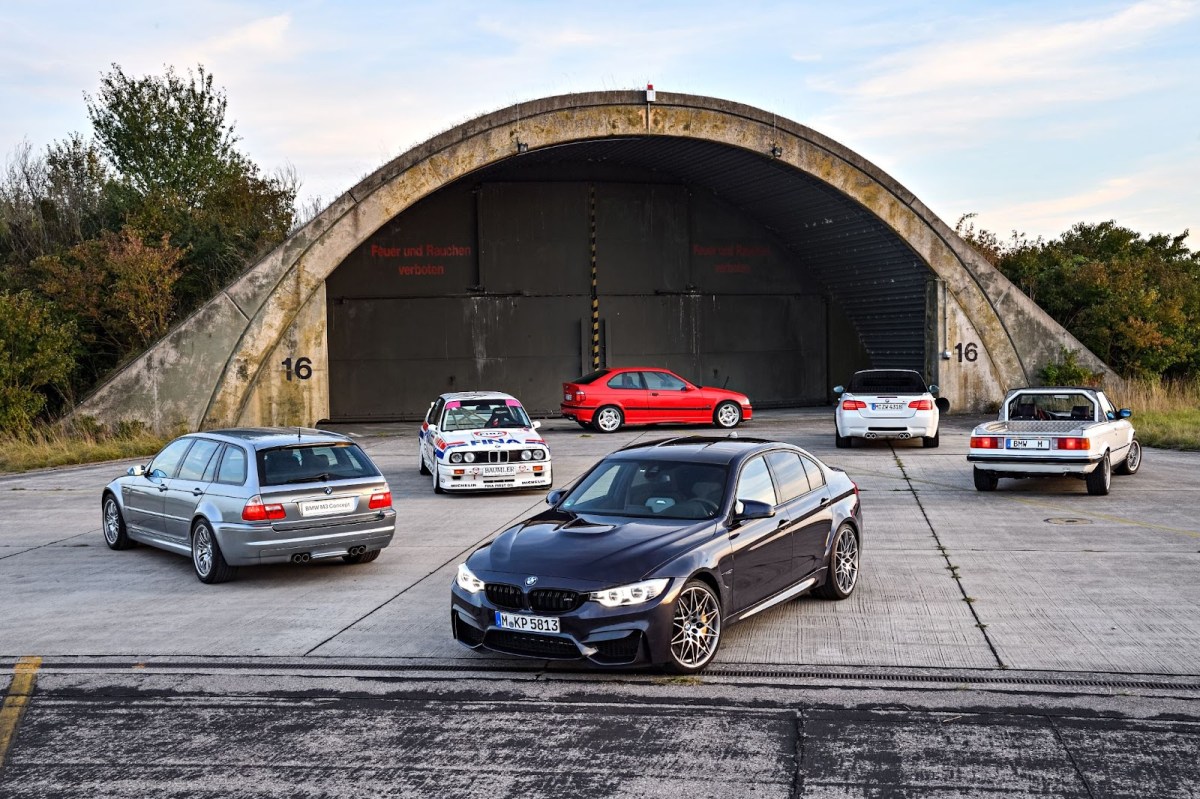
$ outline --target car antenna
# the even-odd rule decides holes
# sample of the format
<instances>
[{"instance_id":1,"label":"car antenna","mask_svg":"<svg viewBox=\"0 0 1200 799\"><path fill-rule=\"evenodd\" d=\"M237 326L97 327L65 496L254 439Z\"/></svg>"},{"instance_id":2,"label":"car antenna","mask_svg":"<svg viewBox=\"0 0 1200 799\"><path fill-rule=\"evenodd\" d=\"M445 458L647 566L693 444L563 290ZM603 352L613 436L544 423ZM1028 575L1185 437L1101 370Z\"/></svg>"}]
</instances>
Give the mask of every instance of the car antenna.
<instances>
[{"instance_id":1,"label":"car antenna","mask_svg":"<svg viewBox=\"0 0 1200 799\"><path fill-rule=\"evenodd\" d=\"M297 436L298 442L302 441L301 431L301 427L297 425Z\"/></svg>"}]
</instances>

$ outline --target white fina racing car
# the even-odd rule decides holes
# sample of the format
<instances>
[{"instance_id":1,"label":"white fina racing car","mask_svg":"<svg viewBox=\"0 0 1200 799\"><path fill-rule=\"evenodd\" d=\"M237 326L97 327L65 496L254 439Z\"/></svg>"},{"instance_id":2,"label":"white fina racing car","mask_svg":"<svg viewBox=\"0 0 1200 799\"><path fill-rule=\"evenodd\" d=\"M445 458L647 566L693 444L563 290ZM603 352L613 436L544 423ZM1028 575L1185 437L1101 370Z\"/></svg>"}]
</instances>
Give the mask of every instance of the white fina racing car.
<instances>
[{"instance_id":1,"label":"white fina racing car","mask_svg":"<svg viewBox=\"0 0 1200 799\"><path fill-rule=\"evenodd\" d=\"M499 391L444 393L432 403L419 432L419 466L421 474L431 475L434 492L549 487L553 481L549 448L537 432L541 422L531 422L524 408L516 398Z\"/></svg>"}]
</instances>

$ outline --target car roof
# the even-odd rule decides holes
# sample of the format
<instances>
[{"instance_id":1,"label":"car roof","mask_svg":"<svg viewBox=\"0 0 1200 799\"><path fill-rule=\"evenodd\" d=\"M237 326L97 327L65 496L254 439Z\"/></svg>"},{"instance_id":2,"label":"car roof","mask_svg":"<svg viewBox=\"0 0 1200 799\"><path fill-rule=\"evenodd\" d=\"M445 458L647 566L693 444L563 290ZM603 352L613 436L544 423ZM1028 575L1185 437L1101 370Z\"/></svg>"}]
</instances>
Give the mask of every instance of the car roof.
<instances>
[{"instance_id":1,"label":"car roof","mask_svg":"<svg viewBox=\"0 0 1200 799\"><path fill-rule=\"evenodd\" d=\"M625 447L607 457L616 459L631 458L676 461L682 460L701 463L728 464L744 456L779 447L784 447L798 451L797 447L786 443L767 439L748 437L687 436L638 443Z\"/></svg>"},{"instance_id":2,"label":"car roof","mask_svg":"<svg viewBox=\"0 0 1200 799\"><path fill-rule=\"evenodd\" d=\"M247 444L256 449L265 449L278 446L335 442L351 442L350 438L339 433L319 429L298 427L275 427L273 428L235 428L200 431L189 435L207 437Z\"/></svg>"},{"instance_id":3,"label":"car roof","mask_svg":"<svg viewBox=\"0 0 1200 799\"><path fill-rule=\"evenodd\" d=\"M1041 392L1093 392L1102 393L1102 389L1086 386L1037 386L1035 387L1028 387L1011 389L1008 393Z\"/></svg>"},{"instance_id":4,"label":"car roof","mask_svg":"<svg viewBox=\"0 0 1200 799\"><path fill-rule=\"evenodd\" d=\"M513 396L504 392L480 390L480 391L451 392L440 395L440 398L449 401L476 400L490 400L494 399L519 401Z\"/></svg>"}]
</instances>

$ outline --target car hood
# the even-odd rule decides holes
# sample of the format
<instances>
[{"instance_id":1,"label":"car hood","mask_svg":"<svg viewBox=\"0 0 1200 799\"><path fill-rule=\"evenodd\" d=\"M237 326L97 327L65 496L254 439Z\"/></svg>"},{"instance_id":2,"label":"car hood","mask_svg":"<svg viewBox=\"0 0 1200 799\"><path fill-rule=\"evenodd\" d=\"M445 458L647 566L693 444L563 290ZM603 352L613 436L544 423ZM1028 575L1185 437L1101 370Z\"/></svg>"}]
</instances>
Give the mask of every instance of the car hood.
<instances>
[{"instance_id":1,"label":"car hood","mask_svg":"<svg viewBox=\"0 0 1200 799\"><path fill-rule=\"evenodd\" d=\"M715 521L640 519L585 515L551 510L513 526L501 534L488 546L476 552L469 561L470 568L496 572L598 582L607 585L638 581L657 567L709 539L715 530Z\"/></svg>"},{"instance_id":2,"label":"car hood","mask_svg":"<svg viewBox=\"0 0 1200 799\"><path fill-rule=\"evenodd\" d=\"M440 447L443 441L445 448L466 446L473 447L486 447L498 445L546 445L544 441L537 431L530 428L491 428L438 433Z\"/></svg>"}]
</instances>

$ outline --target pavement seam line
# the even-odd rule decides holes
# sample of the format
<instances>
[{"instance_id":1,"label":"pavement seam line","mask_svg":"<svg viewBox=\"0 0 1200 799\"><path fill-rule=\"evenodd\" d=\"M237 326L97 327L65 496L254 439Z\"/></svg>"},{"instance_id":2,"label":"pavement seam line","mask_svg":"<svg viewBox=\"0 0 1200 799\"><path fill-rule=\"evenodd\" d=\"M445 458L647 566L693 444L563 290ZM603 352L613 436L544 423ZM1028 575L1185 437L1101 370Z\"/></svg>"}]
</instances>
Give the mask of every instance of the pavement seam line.
<instances>
[{"instance_id":1,"label":"pavement seam line","mask_svg":"<svg viewBox=\"0 0 1200 799\"><path fill-rule=\"evenodd\" d=\"M796 736L796 740L794 752L795 764L791 793L792 799L799 799L804 796L805 723L804 710L800 709L796 711L794 729Z\"/></svg>"},{"instance_id":2,"label":"pavement seam line","mask_svg":"<svg viewBox=\"0 0 1200 799\"><path fill-rule=\"evenodd\" d=\"M0 560L16 557L31 552L85 536L92 535L98 531L94 530L89 530L87 531L72 535L62 539L57 540L4 555L0 555Z\"/></svg>"},{"instance_id":3,"label":"pavement seam line","mask_svg":"<svg viewBox=\"0 0 1200 799\"><path fill-rule=\"evenodd\" d=\"M999 668L1004 669L1008 668L1001 658L995 645L987 631L987 625L983 623L974 606L974 600L967 593L962 581L959 569L950 559L948 548L943 543L925 509L918 493L912 483L902 461L894 446L889 442L893 457L932 535L952 577L955 581L977 627L984 639L997 663Z\"/></svg>"},{"instance_id":4,"label":"pavement seam line","mask_svg":"<svg viewBox=\"0 0 1200 799\"><path fill-rule=\"evenodd\" d=\"M318 643L303 654L304 658L309 656L347 631L440 571L451 563L463 557L464 553L471 553L487 540L528 515L543 500L538 500L525 510L513 517L498 528L489 532L483 537L431 571L343 628ZM640 439L645 436L647 432L642 432L629 443L635 443ZM573 482L577 477L567 483Z\"/></svg>"},{"instance_id":5,"label":"pavement seam line","mask_svg":"<svg viewBox=\"0 0 1200 799\"><path fill-rule=\"evenodd\" d=\"M1089 799L1095 799L1096 795L1090 783L1067 744L1053 716L1045 716L1054 735L1056 740L1067 757L1084 787L1088 795Z\"/></svg>"},{"instance_id":6,"label":"pavement seam line","mask_svg":"<svg viewBox=\"0 0 1200 799\"><path fill-rule=\"evenodd\" d=\"M0 770L4 765L7 754L21 719L36 687L36 677L42 661L41 657L21 657L15 664L13 670L14 674L2 706L0 706Z\"/></svg>"}]
</instances>

